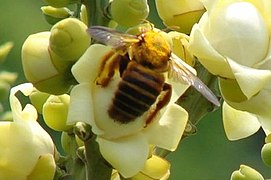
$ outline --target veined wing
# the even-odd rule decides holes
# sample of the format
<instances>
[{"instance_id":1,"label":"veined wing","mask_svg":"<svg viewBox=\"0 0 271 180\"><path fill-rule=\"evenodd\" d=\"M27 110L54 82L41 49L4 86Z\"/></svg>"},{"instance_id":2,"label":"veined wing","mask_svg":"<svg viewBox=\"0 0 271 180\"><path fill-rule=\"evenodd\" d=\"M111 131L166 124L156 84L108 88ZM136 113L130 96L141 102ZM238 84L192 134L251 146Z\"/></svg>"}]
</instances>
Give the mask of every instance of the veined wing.
<instances>
[{"instance_id":1,"label":"veined wing","mask_svg":"<svg viewBox=\"0 0 271 180\"><path fill-rule=\"evenodd\" d=\"M169 78L170 78L178 82L184 82L190 85L191 85L199 92L209 101L215 105L220 107L220 103L216 96L213 93L188 67L189 65L187 64L183 61L177 56L173 53L172 52L171 59L171 60L169 72Z\"/></svg>"},{"instance_id":2,"label":"veined wing","mask_svg":"<svg viewBox=\"0 0 271 180\"><path fill-rule=\"evenodd\" d=\"M91 26L88 30L88 31L92 38L101 43L111 46L116 50L121 49L128 47L133 43L139 42L140 41L137 36L132 35L125 33L120 32L110 28L101 26Z\"/></svg>"}]
</instances>

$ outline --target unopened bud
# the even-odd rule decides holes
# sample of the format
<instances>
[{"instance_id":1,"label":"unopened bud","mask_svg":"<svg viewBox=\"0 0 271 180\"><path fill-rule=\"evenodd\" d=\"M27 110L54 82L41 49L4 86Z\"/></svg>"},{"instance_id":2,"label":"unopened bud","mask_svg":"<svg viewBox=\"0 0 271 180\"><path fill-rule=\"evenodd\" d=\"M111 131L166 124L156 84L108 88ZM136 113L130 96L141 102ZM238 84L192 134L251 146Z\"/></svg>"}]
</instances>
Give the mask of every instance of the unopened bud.
<instances>
[{"instance_id":1,"label":"unopened bud","mask_svg":"<svg viewBox=\"0 0 271 180\"><path fill-rule=\"evenodd\" d=\"M113 0L111 4L111 14L113 19L119 24L123 26L134 26L138 24L144 20L145 19L146 19L149 13L149 7L147 1L148 0Z\"/></svg>"}]
</instances>

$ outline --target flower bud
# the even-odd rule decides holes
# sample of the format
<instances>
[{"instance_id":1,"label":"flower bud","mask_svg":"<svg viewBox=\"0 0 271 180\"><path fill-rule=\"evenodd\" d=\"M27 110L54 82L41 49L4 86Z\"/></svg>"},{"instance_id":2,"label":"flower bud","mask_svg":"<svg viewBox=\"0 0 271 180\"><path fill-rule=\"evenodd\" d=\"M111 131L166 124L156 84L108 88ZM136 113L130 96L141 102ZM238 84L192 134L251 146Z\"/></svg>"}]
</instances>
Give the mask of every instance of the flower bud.
<instances>
[{"instance_id":1,"label":"flower bud","mask_svg":"<svg viewBox=\"0 0 271 180\"><path fill-rule=\"evenodd\" d=\"M12 42L8 42L0 46L0 63L4 61L5 57L6 58L13 46L13 43Z\"/></svg>"},{"instance_id":2,"label":"flower bud","mask_svg":"<svg viewBox=\"0 0 271 180\"><path fill-rule=\"evenodd\" d=\"M66 61L62 59L58 56L53 53L48 51L50 32L41 32L39 33L30 35L25 41L22 48L22 61L24 73L28 81L34 84L34 85L38 90L52 94L62 94L66 93L69 89L73 82L72 83L73 78L70 72L70 68L73 63Z\"/></svg>"},{"instance_id":3,"label":"flower bud","mask_svg":"<svg viewBox=\"0 0 271 180\"><path fill-rule=\"evenodd\" d=\"M265 144L262 148L261 152L261 156L263 161L267 166L271 167L271 143L269 143Z\"/></svg>"},{"instance_id":4,"label":"flower bud","mask_svg":"<svg viewBox=\"0 0 271 180\"><path fill-rule=\"evenodd\" d=\"M50 94L38 91L36 88L29 96L30 100L32 105L37 109L38 113L42 114L42 111L43 105L46 101L50 95Z\"/></svg>"},{"instance_id":5,"label":"flower bud","mask_svg":"<svg viewBox=\"0 0 271 180\"><path fill-rule=\"evenodd\" d=\"M8 71L4 71L0 72L0 80L6 82L11 85L14 83L17 78L17 73L7 72Z\"/></svg>"},{"instance_id":6,"label":"flower bud","mask_svg":"<svg viewBox=\"0 0 271 180\"><path fill-rule=\"evenodd\" d=\"M271 132L268 136L266 136L265 141L266 145L268 143L271 143Z\"/></svg>"},{"instance_id":7,"label":"flower bud","mask_svg":"<svg viewBox=\"0 0 271 180\"><path fill-rule=\"evenodd\" d=\"M58 8L66 6L70 4L76 3L80 3L82 1L78 0L43 0L44 2L49 4L51 6Z\"/></svg>"},{"instance_id":8,"label":"flower bud","mask_svg":"<svg viewBox=\"0 0 271 180\"><path fill-rule=\"evenodd\" d=\"M43 107L42 113L44 118L45 123L52 129L58 131L66 131L70 129L71 129L72 126L66 124L67 117L70 99L70 96L66 94L62 94L64 95L57 96L51 95L44 104Z\"/></svg>"},{"instance_id":9,"label":"flower bud","mask_svg":"<svg viewBox=\"0 0 271 180\"><path fill-rule=\"evenodd\" d=\"M69 9L64 7L65 8L55 8L51 6L43 6L41 9L47 22L52 25L53 25L62 20L69 17L73 14Z\"/></svg>"},{"instance_id":10,"label":"flower bud","mask_svg":"<svg viewBox=\"0 0 271 180\"><path fill-rule=\"evenodd\" d=\"M244 165L240 165L240 169L238 171L234 171L231 176L231 179L229 180L264 180L263 176L258 172L252 168Z\"/></svg>"},{"instance_id":11,"label":"flower bud","mask_svg":"<svg viewBox=\"0 0 271 180\"><path fill-rule=\"evenodd\" d=\"M188 36L185 34L177 32L172 31L167 34L172 38L173 47L172 48L173 53L174 53L184 61L188 64L193 67L195 63L195 61L194 56L190 53L188 49L189 43L189 36Z\"/></svg>"},{"instance_id":12,"label":"flower bud","mask_svg":"<svg viewBox=\"0 0 271 180\"><path fill-rule=\"evenodd\" d=\"M136 175L131 178L131 180L160 180L164 179L164 180L168 178L170 173L169 172L170 166L169 162L164 159L163 159L160 157L153 155L152 157L147 160L143 169Z\"/></svg>"},{"instance_id":13,"label":"flower bud","mask_svg":"<svg viewBox=\"0 0 271 180\"><path fill-rule=\"evenodd\" d=\"M89 26L88 17L86 6L82 4L81 7L80 16L80 20L85 24L87 25L85 26Z\"/></svg>"},{"instance_id":14,"label":"flower bud","mask_svg":"<svg viewBox=\"0 0 271 180\"><path fill-rule=\"evenodd\" d=\"M169 1L165 0L156 0L156 6L158 13L159 17L162 19L164 24L169 28L177 26L176 30L185 33L189 35L193 25L198 22L200 18L205 11L205 9L201 1L199 0L173 0Z\"/></svg>"},{"instance_id":15,"label":"flower bud","mask_svg":"<svg viewBox=\"0 0 271 180\"><path fill-rule=\"evenodd\" d=\"M61 144L62 148L66 154L70 154L71 150L71 144L73 140L69 134L68 133L68 132L63 131L61 134Z\"/></svg>"},{"instance_id":16,"label":"flower bud","mask_svg":"<svg viewBox=\"0 0 271 180\"><path fill-rule=\"evenodd\" d=\"M146 19L149 13L149 7L147 1L148 0L113 0L111 4L111 13L112 17L119 25L126 26L134 26L138 24L144 20L145 19Z\"/></svg>"},{"instance_id":17,"label":"flower bud","mask_svg":"<svg viewBox=\"0 0 271 180\"><path fill-rule=\"evenodd\" d=\"M80 56L84 53L87 48L89 47L91 38L90 37L87 32L87 27L84 23L77 19L73 18L68 18L59 22L53 26L51 30L50 43L50 51L52 51L58 56L68 61L74 61L78 60Z\"/></svg>"}]
</instances>

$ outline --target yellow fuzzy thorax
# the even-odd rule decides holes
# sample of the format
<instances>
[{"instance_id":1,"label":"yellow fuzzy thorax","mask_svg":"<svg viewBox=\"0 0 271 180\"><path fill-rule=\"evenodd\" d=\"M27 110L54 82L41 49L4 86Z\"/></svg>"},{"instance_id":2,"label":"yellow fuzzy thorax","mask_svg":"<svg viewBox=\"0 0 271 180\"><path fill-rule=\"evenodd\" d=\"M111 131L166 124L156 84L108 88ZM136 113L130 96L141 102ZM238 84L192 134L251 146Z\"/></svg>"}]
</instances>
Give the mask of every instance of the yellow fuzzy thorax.
<instances>
[{"instance_id":1,"label":"yellow fuzzy thorax","mask_svg":"<svg viewBox=\"0 0 271 180\"><path fill-rule=\"evenodd\" d=\"M140 42L136 43L132 46L132 53L134 60L138 62L138 63L149 67L155 70L164 71L166 70L170 54L170 46L166 39L159 32L151 31L147 31L141 35L142 40Z\"/></svg>"}]
</instances>

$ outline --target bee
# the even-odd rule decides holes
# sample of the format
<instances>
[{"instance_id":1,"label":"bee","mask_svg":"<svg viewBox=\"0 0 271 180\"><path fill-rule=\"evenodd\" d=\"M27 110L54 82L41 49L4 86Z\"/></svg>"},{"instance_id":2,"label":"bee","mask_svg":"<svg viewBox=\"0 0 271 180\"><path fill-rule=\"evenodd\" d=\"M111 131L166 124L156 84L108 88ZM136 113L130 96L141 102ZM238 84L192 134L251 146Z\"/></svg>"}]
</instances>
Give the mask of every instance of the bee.
<instances>
[{"instance_id":1,"label":"bee","mask_svg":"<svg viewBox=\"0 0 271 180\"><path fill-rule=\"evenodd\" d=\"M120 71L121 80L112 100L112 104L109 106L108 113L111 118L118 122L125 124L135 120L138 117L148 111L145 122L147 126L161 109L169 103L171 97L172 91L171 85L165 82L165 74L167 74L169 78L181 83L185 83L192 86L214 105L219 106L220 102L212 92L192 71L188 64L181 60L178 56L171 52L170 46L166 38L156 31L152 30L142 30L138 36L120 32L103 26L91 26L88 30L91 37L100 43L111 46L113 50L104 57L96 83L104 87L106 87L113 76L116 68Z\"/></svg>"}]
</instances>

